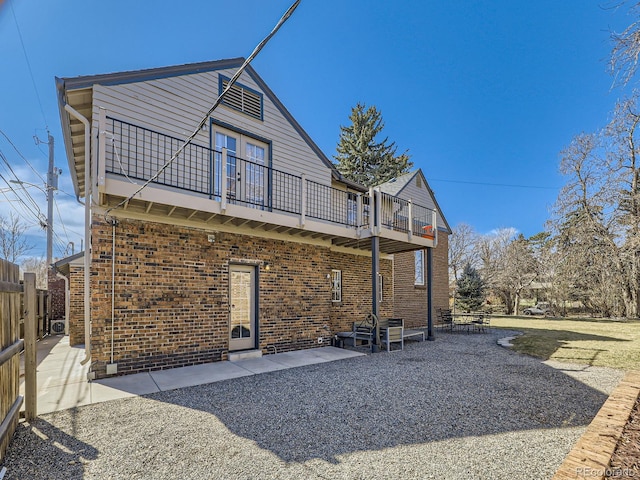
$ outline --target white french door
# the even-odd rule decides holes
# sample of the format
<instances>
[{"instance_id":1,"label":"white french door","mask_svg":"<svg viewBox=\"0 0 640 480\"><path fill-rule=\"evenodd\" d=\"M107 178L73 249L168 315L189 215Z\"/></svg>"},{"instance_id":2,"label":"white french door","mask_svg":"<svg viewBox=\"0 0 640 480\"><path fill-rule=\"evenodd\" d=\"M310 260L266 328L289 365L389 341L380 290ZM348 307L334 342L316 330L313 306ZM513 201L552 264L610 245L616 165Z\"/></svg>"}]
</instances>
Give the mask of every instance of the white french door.
<instances>
[{"instance_id":1,"label":"white french door","mask_svg":"<svg viewBox=\"0 0 640 480\"><path fill-rule=\"evenodd\" d=\"M269 148L267 144L251 137L218 126L214 124L212 130L214 149L213 181L214 189L214 195L219 201L221 193L221 179L223 167L227 178L227 198L233 203L244 205L253 208L265 208L268 196L267 188L269 175L268 168ZM222 148L227 148L227 160L226 165L222 165Z\"/></svg>"}]
</instances>

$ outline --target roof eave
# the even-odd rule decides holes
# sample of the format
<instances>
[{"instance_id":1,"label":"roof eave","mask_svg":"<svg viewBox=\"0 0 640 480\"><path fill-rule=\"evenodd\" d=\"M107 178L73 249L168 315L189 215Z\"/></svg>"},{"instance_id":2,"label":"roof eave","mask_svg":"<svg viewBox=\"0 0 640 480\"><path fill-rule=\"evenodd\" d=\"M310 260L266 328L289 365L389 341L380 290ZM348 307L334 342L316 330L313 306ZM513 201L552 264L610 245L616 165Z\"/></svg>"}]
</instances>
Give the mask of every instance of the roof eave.
<instances>
[{"instance_id":1,"label":"roof eave","mask_svg":"<svg viewBox=\"0 0 640 480\"><path fill-rule=\"evenodd\" d=\"M78 180L75 165L75 160L73 150L71 135L69 113L65 110L66 100L66 79L55 77L56 86L61 127L62 127L63 138L69 169L71 175L76 198L80 198L80 194Z\"/></svg>"}]
</instances>

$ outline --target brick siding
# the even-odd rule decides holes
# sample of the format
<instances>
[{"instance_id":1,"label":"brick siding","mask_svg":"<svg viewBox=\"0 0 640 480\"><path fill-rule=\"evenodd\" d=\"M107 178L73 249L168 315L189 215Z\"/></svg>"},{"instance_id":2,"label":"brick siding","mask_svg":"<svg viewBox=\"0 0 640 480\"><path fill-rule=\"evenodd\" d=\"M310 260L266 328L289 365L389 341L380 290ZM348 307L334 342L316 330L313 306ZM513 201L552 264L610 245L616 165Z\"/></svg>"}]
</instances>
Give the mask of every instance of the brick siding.
<instances>
[{"instance_id":1,"label":"brick siding","mask_svg":"<svg viewBox=\"0 0 640 480\"><path fill-rule=\"evenodd\" d=\"M79 266L70 265L69 282L70 297L69 308L69 341L71 346L81 345L85 343L84 332L84 268Z\"/></svg>"},{"instance_id":2,"label":"brick siding","mask_svg":"<svg viewBox=\"0 0 640 480\"><path fill-rule=\"evenodd\" d=\"M65 318L65 281L57 276L52 269L49 269L48 276L48 289L50 305L49 316L50 320L59 320Z\"/></svg>"},{"instance_id":3,"label":"brick siding","mask_svg":"<svg viewBox=\"0 0 640 480\"><path fill-rule=\"evenodd\" d=\"M208 241L208 231L143 221L120 220L116 230L116 267L114 341L114 359L120 373L130 373L223 360L227 358L229 343L228 273L230 263L258 265L259 303L259 347L265 353L289 351L320 346L318 337L329 340L334 332L351 329L351 322L364 317L371 309L371 257L333 252L328 248L307 244L217 232L213 244ZM106 374L106 363L111 363L111 308L112 228L100 217L94 216L92 235L91 313L92 317L92 358L98 378ZM383 316L392 313L393 293L392 263L383 259L381 266L384 282ZM333 268L343 270L343 302L338 305L331 303L331 282L327 277ZM263 268L264 262L271 264L268 272ZM82 290L75 282L72 288Z\"/></svg>"},{"instance_id":4,"label":"brick siding","mask_svg":"<svg viewBox=\"0 0 640 480\"><path fill-rule=\"evenodd\" d=\"M409 328L426 327L428 306L426 286L415 286L415 254L413 251L394 254L394 306L393 313L394 317L404 318L405 326ZM434 309L431 314L435 316L435 308L448 308L448 235L443 232L438 232L438 244L432 253L432 296ZM426 251L425 253L425 276L426 274Z\"/></svg>"}]
</instances>

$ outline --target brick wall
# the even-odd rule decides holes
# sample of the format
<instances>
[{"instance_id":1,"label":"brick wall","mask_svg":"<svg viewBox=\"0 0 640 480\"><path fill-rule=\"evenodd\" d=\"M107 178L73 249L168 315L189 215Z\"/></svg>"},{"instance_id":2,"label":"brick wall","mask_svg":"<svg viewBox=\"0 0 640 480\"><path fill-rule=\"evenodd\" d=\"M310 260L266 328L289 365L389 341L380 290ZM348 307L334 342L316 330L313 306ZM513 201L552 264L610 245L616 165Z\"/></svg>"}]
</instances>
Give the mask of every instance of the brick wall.
<instances>
[{"instance_id":1,"label":"brick wall","mask_svg":"<svg viewBox=\"0 0 640 480\"><path fill-rule=\"evenodd\" d=\"M432 257L434 270L433 275L432 295L435 308L441 308L445 309L449 308L449 276L448 253L448 245L449 235L439 230L438 235L438 245L433 251Z\"/></svg>"},{"instance_id":2,"label":"brick wall","mask_svg":"<svg viewBox=\"0 0 640 480\"><path fill-rule=\"evenodd\" d=\"M84 268L78 266L70 265L69 282L70 295L69 316L69 341L72 346L85 344L84 331Z\"/></svg>"},{"instance_id":3,"label":"brick wall","mask_svg":"<svg viewBox=\"0 0 640 480\"><path fill-rule=\"evenodd\" d=\"M208 233L198 229L138 221L120 220L116 230L114 356L120 374L223 360L227 358L229 330L228 273L230 263L258 264L259 304L259 347L264 353L318 347L318 337L329 338L333 332L349 329L354 318L361 318L370 311L371 293L371 260L367 257L333 252L325 247L217 232L213 244L208 241ZM92 317L92 360L97 362L95 371L98 377L105 375L106 364L111 362L111 286L112 258L111 243L112 227L95 215L92 233L91 313ZM332 305L329 275L333 267L343 270L343 302L340 306ZM383 312L391 313L393 281L386 281ZM386 280L391 280L391 262L382 261L381 268ZM271 264L268 272L263 268L264 262Z\"/></svg>"},{"instance_id":4,"label":"brick wall","mask_svg":"<svg viewBox=\"0 0 640 480\"><path fill-rule=\"evenodd\" d=\"M331 252L330 269L342 270L342 303L335 302L331 304L331 321L335 331L352 331L353 322L365 320L366 316L372 311L372 293L371 277L372 269L370 257ZM393 316L393 285L392 264L391 260L380 260L380 272L383 277L383 295L379 313L381 318Z\"/></svg>"},{"instance_id":5,"label":"brick wall","mask_svg":"<svg viewBox=\"0 0 640 480\"><path fill-rule=\"evenodd\" d=\"M426 286L415 286L415 252L404 252L394 255L394 317L404 318L405 326L409 328L426 327L428 306ZM432 299L434 308L448 308L448 235L443 232L438 232L438 245L432 252L432 263L433 267L432 280ZM426 251L425 253L425 275L426 273ZM435 315L434 309L431 315Z\"/></svg>"},{"instance_id":6,"label":"brick wall","mask_svg":"<svg viewBox=\"0 0 640 480\"><path fill-rule=\"evenodd\" d=\"M65 319L65 281L57 276L52 269L48 269L48 290L50 302L49 309L50 307L49 318L53 320Z\"/></svg>"}]
</instances>

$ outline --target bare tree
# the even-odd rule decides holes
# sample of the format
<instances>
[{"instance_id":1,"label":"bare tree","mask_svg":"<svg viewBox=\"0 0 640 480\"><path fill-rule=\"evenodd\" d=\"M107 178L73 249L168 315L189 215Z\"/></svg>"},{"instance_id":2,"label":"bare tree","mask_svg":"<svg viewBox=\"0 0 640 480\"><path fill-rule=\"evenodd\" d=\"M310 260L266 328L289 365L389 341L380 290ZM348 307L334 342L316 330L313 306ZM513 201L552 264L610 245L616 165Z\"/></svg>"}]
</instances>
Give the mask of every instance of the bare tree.
<instances>
[{"instance_id":1,"label":"bare tree","mask_svg":"<svg viewBox=\"0 0 640 480\"><path fill-rule=\"evenodd\" d=\"M578 135L562 153L560 170L568 179L556 202L553 225L556 233L556 244L561 261L559 271L567 284L572 286L585 305L606 315L622 315L635 318L640 312L640 168L636 136L640 122L637 106L639 96L635 95L629 99L619 102L609 125L599 133Z\"/></svg>"},{"instance_id":2,"label":"bare tree","mask_svg":"<svg viewBox=\"0 0 640 480\"><path fill-rule=\"evenodd\" d=\"M503 281L502 274L508 267L508 261L507 250L517 231L512 228L501 228L489 235L485 235L479 238L477 244L478 252L482 263L481 274L488 289L494 294L501 298L507 309L507 313L512 313L513 305L513 293L511 289L507 287Z\"/></svg>"},{"instance_id":3,"label":"bare tree","mask_svg":"<svg viewBox=\"0 0 640 480\"><path fill-rule=\"evenodd\" d=\"M14 263L22 256L33 248L27 241L25 237L27 226L18 219L12 212L9 219L0 215L0 253L4 259Z\"/></svg>"},{"instance_id":4,"label":"bare tree","mask_svg":"<svg viewBox=\"0 0 640 480\"><path fill-rule=\"evenodd\" d=\"M21 265L23 272L30 272L36 274L36 288L45 290L48 289L48 270L47 266L46 259L41 257L29 257L23 261Z\"/></svg>"},{"instance_id":5,"label":"bare tree","mask_svg":"<svg viewBox=\"0 0 640 480\"><path fill-rule=\"evenodd\" d=\"M614 76L614 84L619 85L626 85L633 77L637 71L640 54L640 21L635 21L620 33L613 32L611 35L613 42L613 46L609 65L611 72ZM630 9L630 14L636 14L640 9L640 3L634 3ZM619 7L626 2L621 2L615 6Z\"/></svg>"},{"instance_id":6,"label":"bare tree","mask_svg":"<svg viewBox=\"0 0 640 480\"><path fill-rule=\"evenodd\" d=\"M465 223L461 223L452 229L452 233L449 238L449 248L448 253L449 257L450 277L450 281L454 282L459 278L459 274L467 263L474 267L478 267L478 255L475 247L478 237L478 235L471 226Z\"/></svg>"}]
</instances>

